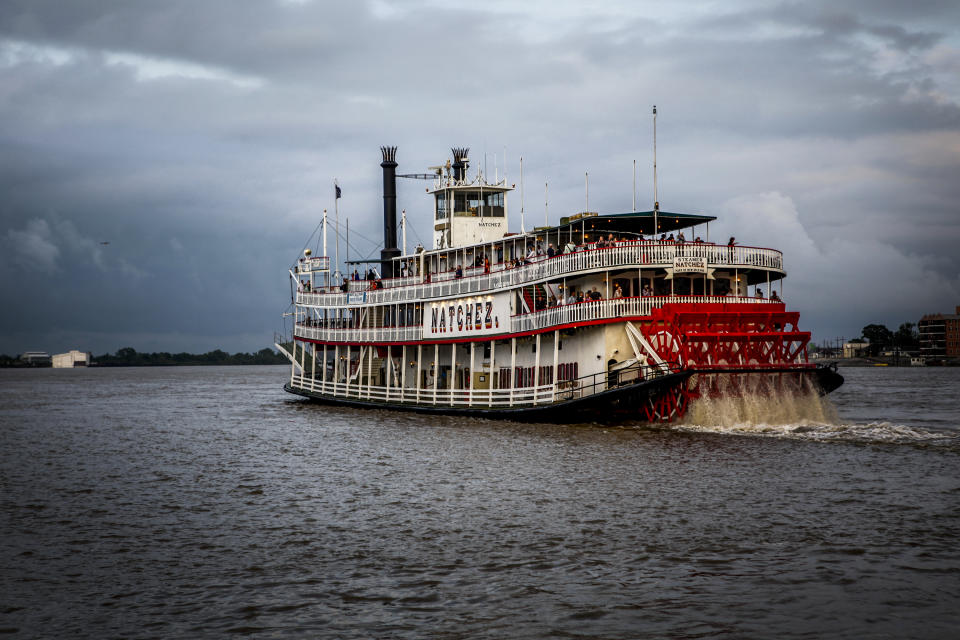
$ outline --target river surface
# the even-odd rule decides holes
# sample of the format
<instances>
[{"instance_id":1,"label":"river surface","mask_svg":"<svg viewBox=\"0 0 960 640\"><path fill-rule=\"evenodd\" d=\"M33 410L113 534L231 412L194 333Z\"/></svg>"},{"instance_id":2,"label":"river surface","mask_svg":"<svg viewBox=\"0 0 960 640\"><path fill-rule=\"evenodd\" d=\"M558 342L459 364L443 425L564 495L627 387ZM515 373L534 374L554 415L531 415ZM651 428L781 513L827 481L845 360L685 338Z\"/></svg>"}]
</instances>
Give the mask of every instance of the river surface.
<instances>
[{"instance_id":1,"label":"river surface","mask_svg":"<svg viewBox=\"0 0 960 640\"><path fill-rule=\"evenodd\" d=\"M666 427L532 424L322 407L281 392L286 367L70 369L0 370L0 633L19 638L600 638L960 638L960 369L840 369L848 381L828 401L788 405L758 398L739 407L717 402L693 410L684 424Z\"/></svg>"}]
</instances>

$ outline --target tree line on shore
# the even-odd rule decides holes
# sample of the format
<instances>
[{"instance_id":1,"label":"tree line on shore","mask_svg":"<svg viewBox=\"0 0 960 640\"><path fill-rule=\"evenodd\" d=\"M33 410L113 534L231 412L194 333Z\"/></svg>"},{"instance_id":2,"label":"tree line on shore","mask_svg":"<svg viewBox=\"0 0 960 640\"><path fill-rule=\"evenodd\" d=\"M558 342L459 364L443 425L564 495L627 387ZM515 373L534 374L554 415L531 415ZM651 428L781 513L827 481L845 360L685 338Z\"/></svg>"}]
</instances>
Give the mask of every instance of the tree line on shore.
<instances>
[{"instance_id":1,"label":"tree line on shore","mask_svg":"<svg viewBox=\"0 0 960 640\"><path fill-rule=\"evenodd\" d=\"M91 365L96 366L165 366L188 365L258 365L287 364L288 360L273 349L265 348L253 353L241 352L230 354L219 349L201 354L159 352L141 353L130 347L124 347L113 354L93 355ZM25 366L19 357L0 354L0 367Z\"/></svg>"},{"instance_id":2,"label":"tree line on shore","mask_svg":"<svg viewBox=\"0 0 960 640\"><path fill-rule=\"evenodd\" d=\"M912 352L919 351L920 346L918 329L914 323L906 322L901 324L896 331L892 331L882 324L867 324L861 331L860 337L853 339L849 342L861 342L867 345L865 354L875 358L881 353L887 351ZM832 348L827 342L820 350L826 350ZM842 348L842 344L835 348Z\"/></svg>"}]
</instances>

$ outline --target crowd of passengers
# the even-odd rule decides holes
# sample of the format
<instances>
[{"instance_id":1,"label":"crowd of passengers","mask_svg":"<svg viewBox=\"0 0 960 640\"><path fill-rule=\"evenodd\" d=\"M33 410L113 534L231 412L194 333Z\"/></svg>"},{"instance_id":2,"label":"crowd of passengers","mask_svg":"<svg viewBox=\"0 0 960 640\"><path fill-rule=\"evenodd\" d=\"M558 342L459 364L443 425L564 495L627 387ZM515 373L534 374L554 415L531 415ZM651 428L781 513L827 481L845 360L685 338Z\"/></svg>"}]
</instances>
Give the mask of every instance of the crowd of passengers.
<instances>
[{"instance_id":1,"label":"crowd of passengers","mask_svg":"<svg viewBox=\"0 0 960 640\"><path fill-rule=\"evenodd\" d=\"M611 232L606 239L601 234L595 242L578 244L571 242L566 243L561 252L552 243L530 242L524 255L507 260L504 269L514 269L543 260L588 249L591 245L596 249L610 248L647 240L641 235L634 239L625 237L618 239ZM699 235L689 243L681 230L675 238L674 234L661 234L659 242L666 243L715 245L715 243L703 241ZM368 269L362 279L368 282L367 290L383 289L382 279L375 269ZM419 266L413 258L401 261L400 278L418 275ZM473 268L483 267L483 274L489 274L491 270L490 257L484 252L478 252L474 260ZM342 293L350 290L349 281L362 281L359 272L355 269L352 275L344 278L339 288ZM309 281L301 280L298 290L304 292L314 291ZM453 271L455 280L463 277L464 271L462 264L457 264ZM503 264L503 246L498 246L496 250L497 264ZM425 273L423 282L429 284L432 278L429 270ZM737 243L735 237L730 237L727 246L733 248ZM423 250L422 245L418 245L416 251L420 254ZM300 258L301 263L305 258Z\"/></svg>"}]
</instances>

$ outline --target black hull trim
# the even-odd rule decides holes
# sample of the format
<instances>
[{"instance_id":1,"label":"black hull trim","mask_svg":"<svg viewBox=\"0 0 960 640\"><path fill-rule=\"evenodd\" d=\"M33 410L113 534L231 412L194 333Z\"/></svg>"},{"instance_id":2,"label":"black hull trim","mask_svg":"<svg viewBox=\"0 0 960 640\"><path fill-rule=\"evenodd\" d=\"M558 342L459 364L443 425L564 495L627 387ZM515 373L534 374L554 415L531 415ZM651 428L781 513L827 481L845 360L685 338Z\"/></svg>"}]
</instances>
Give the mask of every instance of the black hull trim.
<instances>
[{"instance_id":1,"label":"black hull trim","mask_svg":"<svg viewBox=\"0 0 960 640\"><path fill-rule=\"evenodd\" d=\"M475 406L470 408L375 401L356 399L338 398L303 389L294 388L288 383L283 386L285 391L325 404L345 407L412 411L422 413L466 416L529 422L571 423L594 422L619 422L627 420L645 420L643 408L650 400L685 382L695 372L684 371L646 380L627 384L584 397L566 400L547 405L516 407L491 407Z\"/></svg>"}]
</instances>

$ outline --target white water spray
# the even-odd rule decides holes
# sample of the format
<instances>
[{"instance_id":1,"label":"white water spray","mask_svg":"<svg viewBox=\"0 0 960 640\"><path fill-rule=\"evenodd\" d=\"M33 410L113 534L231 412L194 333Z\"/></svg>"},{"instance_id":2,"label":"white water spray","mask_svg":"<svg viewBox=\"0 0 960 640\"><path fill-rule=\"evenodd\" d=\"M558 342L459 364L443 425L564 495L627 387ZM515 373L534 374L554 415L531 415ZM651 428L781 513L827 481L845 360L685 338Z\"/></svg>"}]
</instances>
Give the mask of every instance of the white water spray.
<instances>
[{"instance_id":1,"label":"white water spray","mask_svg":"<svg viewBox=\"0 0 960 640\"><path fill-rule=\"evenodd\" d=\"M839 419L837 409L828 398L820 396L808 381L800 387L796 385L791 389L777 388L775 375L766 376L753 374L748 378L739 380L723 375L701 382L702 392L701 397L691 402L684 418L672 427L678 430L736 435L790 438L825 442L830 441L938 445L955 446L960 443L960 436L888 422L872 422L864 424L845 423ZM711 393L706 391L712 386Z\"/></svg>"},{"instance_id":2,"label":"white water spray","mask_svg":"<svg viewBox=\"0 0 960 640\"><path fill-rule=\"evenodd\" d=\"M819 396L809 383L798 389L786 390L774 390L762 379L753 379L748 389L733 383L729 377L721 375L715 380L713 393L706 392L689 406L687 414L680 424L726 428L766 430L773 426L830 425L838 423L837 410L827 398Z\"/></svg>"}]
</instances>

